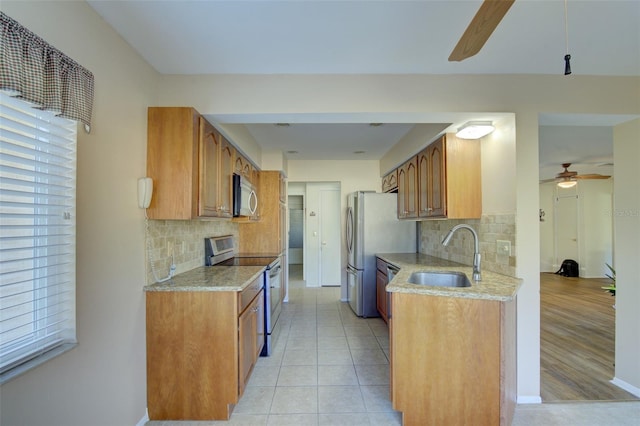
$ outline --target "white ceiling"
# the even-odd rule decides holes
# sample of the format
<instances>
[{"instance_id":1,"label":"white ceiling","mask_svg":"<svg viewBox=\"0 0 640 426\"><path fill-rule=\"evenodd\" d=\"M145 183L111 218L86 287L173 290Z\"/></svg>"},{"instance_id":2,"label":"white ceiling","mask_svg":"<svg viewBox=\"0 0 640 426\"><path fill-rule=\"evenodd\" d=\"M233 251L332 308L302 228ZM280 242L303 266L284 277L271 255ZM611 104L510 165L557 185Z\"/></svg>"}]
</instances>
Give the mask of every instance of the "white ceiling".
<instances>
[{"instance_id":1,"label":"white ceiling","mask_svg":"<svg viewBox=\"0 0 640 426\"><path fill-rule=\"evenodd\" d=\"M564 69L565 38L564 0L517 0L478 55L461 62L448 62L448 56L481 4L481 0L374 0L335 1L323 0L198 1L180 0L158 1L131 0L127 1L88 0L89 4L135 49L160 73L175 74L460 74L562 74ZM640 76L640 1L568 0L568 32L573 74ZM411 127L406 124L388 124L378 127L346 123L342 117L331 124L298 123L284 129L267 123L251 124L246 127L265 149L298 150L300 159L353 158L353 151L367 151L357 158L380 158L391 140L399 140ZM563 126L585 123L584 116L541 116L541 124ZM599 121L605 127L624 121L624 117L605 117ZM443 122L441 117L434 117L434 123Z\"/></svg>"}]
</instances>

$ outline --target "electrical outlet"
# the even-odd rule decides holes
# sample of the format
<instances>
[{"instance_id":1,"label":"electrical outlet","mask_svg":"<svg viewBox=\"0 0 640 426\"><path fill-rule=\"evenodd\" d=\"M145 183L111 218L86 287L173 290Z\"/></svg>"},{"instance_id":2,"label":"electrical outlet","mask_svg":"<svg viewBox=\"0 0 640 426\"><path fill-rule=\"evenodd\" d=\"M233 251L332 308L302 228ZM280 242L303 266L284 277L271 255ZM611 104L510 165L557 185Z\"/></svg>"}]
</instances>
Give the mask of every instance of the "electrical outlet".
<instances>
[{"instance_id":1,"label":"electrical outlet","mask_svg":"<svg viewBox=\"0 0 640 426\"><path fill-rule=\"evenodd\" d=\"M511 242L507 240L497 240L496 243L496 251L498 255L503 255L510 256L511 254Z\"/></svg>"}]
</instances>

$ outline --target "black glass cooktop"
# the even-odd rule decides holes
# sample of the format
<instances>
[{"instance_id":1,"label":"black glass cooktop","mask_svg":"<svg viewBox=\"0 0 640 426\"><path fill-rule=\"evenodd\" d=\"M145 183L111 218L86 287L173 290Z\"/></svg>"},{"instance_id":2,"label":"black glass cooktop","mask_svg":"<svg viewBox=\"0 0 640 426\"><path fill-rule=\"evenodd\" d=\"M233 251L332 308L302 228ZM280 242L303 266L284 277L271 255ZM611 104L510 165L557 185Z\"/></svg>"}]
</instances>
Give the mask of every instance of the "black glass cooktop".
<instances>
[{"instance_id":1,"label":"black glass cooktop","mask_svg":"<svg viewBox=\"0 0 640 426\"><path fill-rule=\"evenodd\" d=\"M268 266L278 259L275 257L234 257L216 265L217 266Z\"/></svg>"}]
</instances>

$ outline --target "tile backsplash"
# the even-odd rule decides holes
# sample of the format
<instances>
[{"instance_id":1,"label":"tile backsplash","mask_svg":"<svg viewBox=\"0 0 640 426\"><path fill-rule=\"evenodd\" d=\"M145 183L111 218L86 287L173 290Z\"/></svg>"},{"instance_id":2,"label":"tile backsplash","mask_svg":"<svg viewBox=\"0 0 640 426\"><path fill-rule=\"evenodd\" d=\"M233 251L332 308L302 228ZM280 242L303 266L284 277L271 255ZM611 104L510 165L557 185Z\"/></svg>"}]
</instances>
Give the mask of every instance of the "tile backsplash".
<instances>
[{"instance_id":1,"label":"tile backsplash","mask_svg":"<svg viewBox=\"0 0 640 426\"><path fill-rule=\"evenodd\" d=\"M467 230L461 229L455 233L449 245L445 247L441 242L449 230L454 226L462 223L466 223L474 228L478 234L480 241L481 265L482 269L510 276L515 276L516 258L515 233L515 214L505 214L501 215L483 215L481 219L447 220L432 220L420 222L420 252L426 254L469 265L473 264L474 243L472 234ZM499 254L496 249L496 240L505 240L511 242L511 255Z\"/></svg>"},{"instance_id":2,"label":"tile backsplash","mask_svg":"<svg viewBox=\"0 0 640 426\"><path fill-rule=\"evenodd\" d=\"M192 220L188 221L172 220L148 220L146 231L146 284L152 284L156 281L152 273L150 259L153 261L157 277L161 279L167 276L171 262L171 253L173 250L176 273L182 273L204 265L204 238L213 236L234 235L237 245L238 229L238 224L227 220Z\"/></svg>"}]
</instances>

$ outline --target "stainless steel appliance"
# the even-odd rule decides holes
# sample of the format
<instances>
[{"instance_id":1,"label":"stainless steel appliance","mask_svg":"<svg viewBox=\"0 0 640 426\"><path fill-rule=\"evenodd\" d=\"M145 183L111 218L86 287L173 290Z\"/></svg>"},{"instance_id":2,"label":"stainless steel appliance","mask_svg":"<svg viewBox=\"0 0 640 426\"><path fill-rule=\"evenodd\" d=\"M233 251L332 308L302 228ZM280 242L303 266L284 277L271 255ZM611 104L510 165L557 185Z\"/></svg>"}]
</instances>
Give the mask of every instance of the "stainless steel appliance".
<instances>
[{"instance_id":1,"label":"stainless steel appliance","mask_svg":"<svg viewBox=\"0 0 640 426\"><path fill-rule=\"evenodd\" d=\"M416 224L412 221L401 221L397 219L397 194L391 193L379 193L359 191L349 194L348 199L346 229L346 242L348 253L347 278L347 299L352 309L358 316L367 317L379 316L376 306L376 268L375 253L416 253Z\"/></svg>"},{"instance_id":2,"label":"stainless steel appliance","mask_svg":"<svg viewBox=\"0 0 640 426\"><path fill-rule=\"evenodd\" d=\"M233 178L233 217L244 216L253 216L256 211L258 203L257 196L254 188L249 181L242 176L234 173Z\"/></svg>"},{"instance_id":3,"label":"stainless steel appliance","mask_svg":"<svg viewBox=\"0 0 640 426\"><path fill-rule=\"evenodd\" d=\"M210 266L265 266L264 279L264 292L265 331L266 341L260 356L270 356L280 331L278 321L282 308L282 302L284 293L281 262L280 256L270 256L259 254L240 254L234 253L233 236L223 236L219 237L205 238L205 265Z\"/></svg>"}]
</instances>

